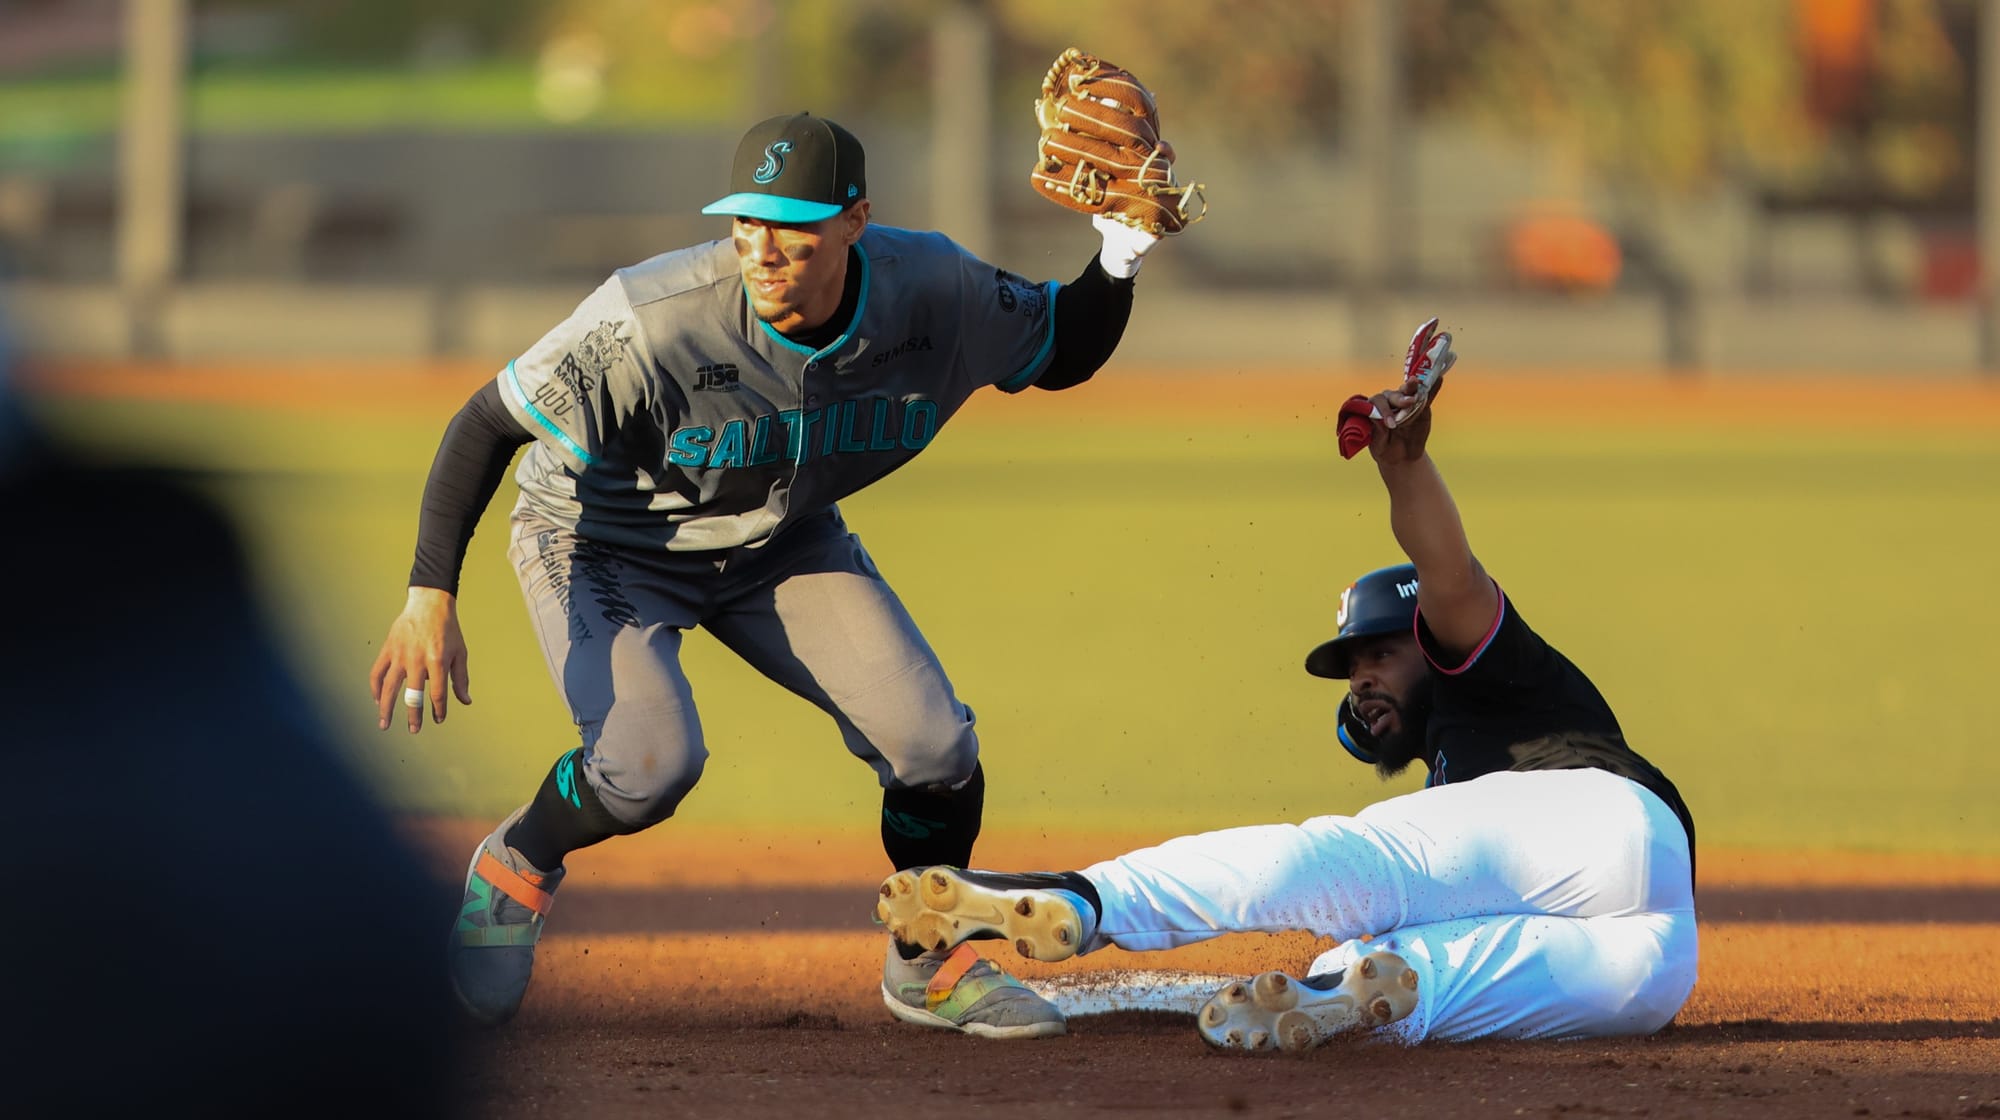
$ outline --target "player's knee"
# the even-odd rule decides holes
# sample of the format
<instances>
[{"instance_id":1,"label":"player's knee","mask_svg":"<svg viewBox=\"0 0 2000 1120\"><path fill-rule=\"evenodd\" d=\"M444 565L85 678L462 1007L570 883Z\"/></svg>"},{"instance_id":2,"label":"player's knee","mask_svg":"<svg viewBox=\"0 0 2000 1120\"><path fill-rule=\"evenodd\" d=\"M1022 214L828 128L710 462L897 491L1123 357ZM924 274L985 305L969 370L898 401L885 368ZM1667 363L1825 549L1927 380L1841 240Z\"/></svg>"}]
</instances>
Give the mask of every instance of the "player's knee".
<instances>
[{"instance_id":1,"label":"player's knee","mask_svg":"<svg viewBox=\"0 0 2000 1120\"><path fill-rule=\"evenodd\" d=\"M601 767L594 789L607 812L615 819L635 831L661 822L673 816L681 802L699 781L705 767L706 751L690 752L679 764L670 764L658 759L649 759L634 767Z\"/></svg>"},{"instance_id":2,"label":"player's knee","mask_svg":"<svg viewBox=\"0 0 2000 1120\"><path fill-rule=\"evenodd\" d=\"M891 765L893 783L907 787L954 786L968 779L978 764L978 740L968 711L963 719L911 725L909 733L890 743L876 743L875 747Z\"/></svg>"}]
</instances>

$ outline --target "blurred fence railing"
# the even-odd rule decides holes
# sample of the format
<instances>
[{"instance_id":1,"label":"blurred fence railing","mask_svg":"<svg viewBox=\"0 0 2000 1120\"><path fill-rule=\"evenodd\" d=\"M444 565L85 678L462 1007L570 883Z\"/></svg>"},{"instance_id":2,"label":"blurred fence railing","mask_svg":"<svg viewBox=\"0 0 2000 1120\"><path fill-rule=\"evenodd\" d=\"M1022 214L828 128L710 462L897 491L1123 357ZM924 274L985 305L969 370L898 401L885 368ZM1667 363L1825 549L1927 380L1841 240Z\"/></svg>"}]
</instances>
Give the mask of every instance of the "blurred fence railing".
<instances>
[{"instance_id":1,"label":"blurred fence railing","mask_svg":"<svg viewBox=\"0 0 2000 1120\"><path fill-rule=\"evenodd\" d=\"M1979 365L1979 320L1972 305L1889 305L1858 297L1777 301L1689 297L1676 315L1655 295L1612 295L1584 301L1521 295L1412 291L1364 300L1336 292L1252 293L1143 282L1130 327L1114 361L1160 369L1230 370L1375 364L1393 370L1413 326L1432 315L1443 316L1468 361L1499 367L1619 372L1780 371L1927 376L1970 375ZM476 359L502 364L567 315L592 284L524 286L490 282L452 285L219 282L177 286L158 308L153 358L175 361L258 361ZM19 282L0 286L0 297L31 360L116 360L134 357L127 307L115 286Z\"/></svg>"}]
</instances>

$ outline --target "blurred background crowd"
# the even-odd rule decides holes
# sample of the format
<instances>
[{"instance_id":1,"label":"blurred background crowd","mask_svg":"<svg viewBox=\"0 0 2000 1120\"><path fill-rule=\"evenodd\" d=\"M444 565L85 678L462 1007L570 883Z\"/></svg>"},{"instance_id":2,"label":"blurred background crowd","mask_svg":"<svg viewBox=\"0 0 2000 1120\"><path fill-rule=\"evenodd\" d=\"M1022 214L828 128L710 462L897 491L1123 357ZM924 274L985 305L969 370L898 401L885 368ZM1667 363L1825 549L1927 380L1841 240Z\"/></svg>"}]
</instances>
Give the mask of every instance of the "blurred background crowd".
<instances>
[{"instance_id":1,"label":"blurred background crowd","mask_svg":"<svg viewBox=\"0 0 2000 1120\"><path fill-rule=\"evenodd\" d=\"M987 257L1026 273L1068 276L1089 235L1025 188L1040 75L1063 46L1077 45L1131 68L1155 88L1185 178L1205 183L1214 213L1148 270L1149 285L1173 292L1129 358L1206 364L1378 357L1406 325L1381 302L1401 298L1494 323L1488 360L1633 366L1966 367L1990 363L1980 312L1979 55L1986 0L1181 0L1144 9L1040 0L0 0L0 250L31 349L50 355L276 358L291 355L506 358L611 269L724 232L697 209L723 189L732 143L750 121L802 107L846 122L867 142L878 221L944 230ZM1223 330L1180 339L1173 326L1193 319Z\"/></svg>"}]
</instances>

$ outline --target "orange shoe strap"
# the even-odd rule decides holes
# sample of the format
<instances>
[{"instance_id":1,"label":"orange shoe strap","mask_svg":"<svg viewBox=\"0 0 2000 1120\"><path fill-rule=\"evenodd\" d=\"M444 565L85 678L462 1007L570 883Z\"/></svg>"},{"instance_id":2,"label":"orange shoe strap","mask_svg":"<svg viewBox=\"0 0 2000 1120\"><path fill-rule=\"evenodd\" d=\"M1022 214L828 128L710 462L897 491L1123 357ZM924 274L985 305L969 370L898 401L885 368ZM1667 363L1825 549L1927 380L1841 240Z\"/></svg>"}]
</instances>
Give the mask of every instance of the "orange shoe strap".
<instances>
[{"instance_id":1,"label":"orange shoe strap","mask_svg":"<svg viewBox=\"0 0 2000 1120\"><path fill-rule=\"evenodd\" d=\"M552 907L553 894L539 886L538 882L516 872L494 857L490 851L483 850L474 870L477 875L522 905L545 917Z\"/></svg>"},{"instance_id":2,"label":"orange shoe strap","mask_svg":"<svg viewBox=\"0 0 2000 1120\"><path fill-rule=\"evenodd\" d=\"M960 981L981 958L969 943L961 943L942 964L927 984L927 995L935 1000L948 996Z\"/></svg>"}]
</instances>

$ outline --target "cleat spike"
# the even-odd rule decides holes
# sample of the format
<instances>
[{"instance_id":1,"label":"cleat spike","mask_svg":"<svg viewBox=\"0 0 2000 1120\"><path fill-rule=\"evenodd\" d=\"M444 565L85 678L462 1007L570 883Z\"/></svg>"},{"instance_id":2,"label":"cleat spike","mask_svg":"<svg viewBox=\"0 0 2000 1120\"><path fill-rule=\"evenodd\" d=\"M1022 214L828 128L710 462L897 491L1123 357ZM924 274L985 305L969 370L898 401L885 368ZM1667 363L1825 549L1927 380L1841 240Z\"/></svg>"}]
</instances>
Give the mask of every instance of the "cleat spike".
<instances>
[{"instance_id":1,"label":"cleat spike","mask_svg":"<svg viewBox=\"0 0 2000 1120\"><path fill-rule=\"evenodd\" d=\"M1358 972L1363 979L1373 979L1377 976L1378 968L1372 957L1363 957L1358 964Z\"/></svg>"},{"instance_id":2,"label":"cleat spike","mask_svg":"<svg viewBox=\"0 0 2000 1120\"><path fill-rule=\"evenodd\" d=\"M1278 972L1269 972L1258 975L1251 982L1252 999L1262 1011L1281 1012L1297 1004L1298 998L1293 991L1293 982L1289 976Z\"/></svg>"},{"instance_id":3,"label":"cleat spike","mask_svg":"<svg viewBox=\"0 0 2000 1120\"><path fill-rule=\"evenodd\" d=\"M1312 1048L1316 1040L1310 1025L1304 1019L1288 1025L1286 1038L1287 1048L1294 1051L1304 1051Z\"/></svg>"}]
</instances>

